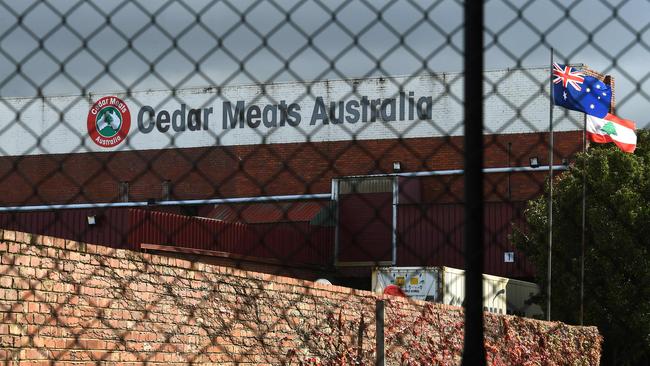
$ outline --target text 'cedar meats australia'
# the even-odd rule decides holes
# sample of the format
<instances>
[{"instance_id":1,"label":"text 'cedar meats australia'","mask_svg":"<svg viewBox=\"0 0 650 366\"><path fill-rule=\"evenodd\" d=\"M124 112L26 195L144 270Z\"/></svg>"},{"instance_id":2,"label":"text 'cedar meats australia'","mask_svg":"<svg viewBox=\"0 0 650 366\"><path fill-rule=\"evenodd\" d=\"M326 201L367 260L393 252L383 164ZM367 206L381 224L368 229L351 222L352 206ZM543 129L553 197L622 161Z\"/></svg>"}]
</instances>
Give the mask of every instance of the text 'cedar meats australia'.
<instances>
[{"instance_id":1,"label":"text 'cedar meats australia'","mask_svg":"<svg viewBox=\"0 0 650 366\"><path fill-rule=\"evenodd\" d=\"M268 144L305 143L325 143L337 141L374 140L448 137L463 135L463 74L446 73L399 77L316 81L308 83L294 82L169 90L154 90L36 98L5 98L0 105L0 115L7 117L0 121L0 144L6 156L171 149ZM548 92L539 88L539 83L548 78L549 68L488 71L485 79L499 80L499 89L513 91L507 103L493 94L485 98L485 134L526 133L544 131L548 123ZM580 130L582 125L565 118L553 127L557 131ZM511 105L526 105L522 110L513 109Z\"/></svg>"},{"instance_id":2,"label":"text 'cedar meats australia'","mask_svg":"<svg viewBox=\"0 0 650 366\"><path fill-rule=\"evenodd\" d=\"M211 128L233 129L246 127L255 129L261 126L272 128L288 126L297 127L304 123L311 125L324 124L361 123L381 121L390 122L418 119L427 120L431 118L433 111L433 98L429 96L416 97L414 92L400 92L397 98L374 99L364 96L360 98L326 103L322 97L316 97L308 122L304 122L301 112L302 108L299 103L287 103L284 99L275 104L256 105L243 100L222 102L222 116L214 116L214 107L192 108L183 103L179 108L172 111L165 109L156 110L154 107L146 105L140 108L137 118L138 130L143 133L150 133L156 131L162 133L207 130ZM218 117L222 119L213 124Z\"/></svg>"}]
</instances>

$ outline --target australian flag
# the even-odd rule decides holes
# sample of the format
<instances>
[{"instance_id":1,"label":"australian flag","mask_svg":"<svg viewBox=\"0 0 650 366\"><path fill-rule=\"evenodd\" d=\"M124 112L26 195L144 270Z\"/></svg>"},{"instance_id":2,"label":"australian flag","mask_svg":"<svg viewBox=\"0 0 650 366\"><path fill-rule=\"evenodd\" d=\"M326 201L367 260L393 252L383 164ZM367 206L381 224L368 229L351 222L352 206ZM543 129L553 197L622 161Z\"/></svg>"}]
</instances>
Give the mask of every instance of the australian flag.
<instances>
[{"instance_id":1,"label":"australian flag","mask_svg":"<svg viewBox=\"0 0 650 366\"><path fill-rule=\"evenodd\" d=\"M600 118L602 118L608 114L610 107L612 94L610 87L595 77L587 76L581 71L575 68L557 63L553 63L553 96L555 105L582 112Z\"/></svg>"}]
</instances>

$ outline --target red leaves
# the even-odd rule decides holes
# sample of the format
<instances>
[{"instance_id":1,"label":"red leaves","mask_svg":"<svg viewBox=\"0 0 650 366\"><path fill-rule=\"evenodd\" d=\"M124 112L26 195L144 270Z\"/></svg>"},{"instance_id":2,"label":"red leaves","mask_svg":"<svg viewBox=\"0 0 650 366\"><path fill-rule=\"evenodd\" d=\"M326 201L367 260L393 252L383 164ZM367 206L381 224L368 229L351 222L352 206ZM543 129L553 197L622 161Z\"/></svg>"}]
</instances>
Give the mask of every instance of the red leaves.
<instances>
[{"instance_id":1,"label":"red leaves","mask_svg":"<svg viewBox=\"0 0 650 366\"><path fill-rule=\"evenodd\" d=\"M554 324L525 318L485 314L485 343L488 365L497 366L522 365L526 366L559 365L571 362L580 365L587 365L597 361L599 357L600 343L598 335L583 328L573 327L558 323ZM398 358L401 366L432 365L460 365L463 343L463 329L464 325L462 313L428 304L420 308L404 306L403 301L393 300L387 303L386 343L388 358Z\"/></svg>"},{"instance_id":2,"label":"red leaves","mask_svg":"<svg viewBox=\"0 0 650 366\"><path fill-rule=\"evenodd\" d=\"M551 323L511 316L503 316L485 313L485 346L488 366L504 366L517 365L532 366L572 364L585 365L596 363L599 358L601 341L595 328L573 327L558 323ZM460 364L463 346L464 322L462 310L431 304L414 303L407 299L395 298L385 299L386 303L385 329L386 361L403 366L454 366ZM287 357L293 366L336 366L369 365L374 363L375 357L373 322L369 327L363 327L361 318L372 319L369 315L351 316L355 306L347 304L328 313L319 327L302 330L308 335L306 347ZM363 347L359 340L363 339Z\"/></svg>"},{"instance_id":3,"label":"red leaves","mask_svg":"<svg viewBox=\"0 0 650 366\"><path fill-rule=\"evenodd\" d=\"M410 359L410 355L408 351L404 351L402 354L401 359L401 364L403 365Z\"/></svg>"}]
</instances>

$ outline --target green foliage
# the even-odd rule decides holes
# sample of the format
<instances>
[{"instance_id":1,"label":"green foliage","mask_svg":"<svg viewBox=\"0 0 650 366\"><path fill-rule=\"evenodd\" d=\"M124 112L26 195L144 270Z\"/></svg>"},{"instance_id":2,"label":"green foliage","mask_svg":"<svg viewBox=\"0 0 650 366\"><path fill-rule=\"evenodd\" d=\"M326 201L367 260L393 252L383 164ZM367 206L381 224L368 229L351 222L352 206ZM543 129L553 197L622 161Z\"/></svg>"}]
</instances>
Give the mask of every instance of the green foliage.
<instances>
[{"instance_id":1,"label":"green foliage","mask_svg":"<svg viewBox=\"0 0 650 366\"><path fill-rule=\"evenodd\" d=\"M603 364L632 365L650 361L650 132L638 130L637 151L633 154L623 153L612 144L600 145L592 144L587 154L578 154L575 162L569 170L554 179L553 202L552 301L552 318L575 324L579 322L583 173L586 178L586 212L584 325L597 325L604 336ZM526 211L527 227L515 229L514 241L536 265L539 279L545 294L548 253L548 193L530 202ZM539 303L543 306L547 304L544 296Z\"/></svg>"}]
</instances>

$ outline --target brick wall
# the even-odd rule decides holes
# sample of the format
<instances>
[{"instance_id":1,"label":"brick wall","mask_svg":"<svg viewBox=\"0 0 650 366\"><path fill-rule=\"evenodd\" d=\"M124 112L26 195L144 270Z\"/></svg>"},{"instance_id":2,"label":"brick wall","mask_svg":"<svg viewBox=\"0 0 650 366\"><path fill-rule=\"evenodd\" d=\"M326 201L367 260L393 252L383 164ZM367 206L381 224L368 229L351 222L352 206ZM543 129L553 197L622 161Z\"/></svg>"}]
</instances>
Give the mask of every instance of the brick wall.
<instances>
[{"instance_id":1,"label":"brick wall","mask_svg":"<svg viewBox=\"0 0 650 366\"><path fill-rule=\"evenodd\" d=\"M158 364L217 364L284 365L349 364L359 360L368 365L374 363L375 303L378 298L386 300L386 331L388 363L432 364L438 360L457 365L462 345L462 309L454 307L382 296L367 292L158 256L9 231L3 231L0 242L0 363L26 365L73 364L77 365ZM600 337L595 327L576 327L506 316L486 315L486 345L490 359L501 365L540 361L550 364L598 364L600 351Z\"/></svg>"},{"instance_id":2,"label":"brick wall","mask_svg":"<svg viewBox=\"0 0 650 366\"><path fill-rule=\"evenodd\" d=\"M463 165L463 136L393 140L340 141L158 150L7 157L0 157L0 175L4 178L0 189L0 204L9 205L120 201L118 185L122 182L129 182L129 201L161 200L163 195L163 182L170 181L170 199L204 199L218 197L277 195L330 192L332 178L351 175L391 173L393 161L400 161L404 171L420 171L454 169L462 169ZM547 133L485 135L485 167L528 166L528 157L537 156L543 165L548 163ZM563 158L570 159L581 147L581 131L555 133L555 163L560 164ZM510 183L514 199L525 199L538 192L545 175L512 174L515 181ZM442 191L430 191L437 186L422 186L428 200L436 200L440 198L456 200L462 189L462 176L451 177ZM491 200L502 199L508 187L507 178L486 182L486 190Z\"/></svg>"}]
</instances>

